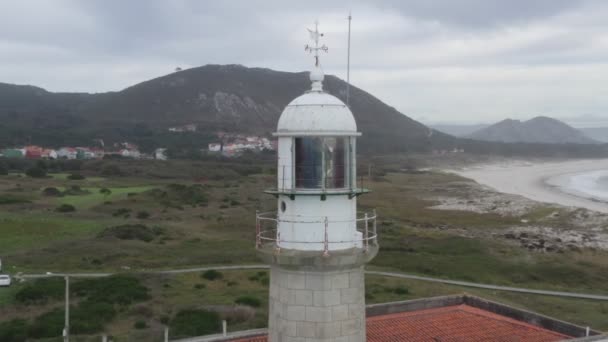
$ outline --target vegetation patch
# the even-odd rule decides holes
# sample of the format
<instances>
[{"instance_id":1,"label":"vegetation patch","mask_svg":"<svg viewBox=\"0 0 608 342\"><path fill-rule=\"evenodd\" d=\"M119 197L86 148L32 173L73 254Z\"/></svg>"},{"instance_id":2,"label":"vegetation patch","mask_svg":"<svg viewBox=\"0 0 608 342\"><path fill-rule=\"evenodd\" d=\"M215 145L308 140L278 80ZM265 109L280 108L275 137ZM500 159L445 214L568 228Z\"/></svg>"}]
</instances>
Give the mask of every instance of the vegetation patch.
<instances>
[{"instance_id":1,"label":"vegetation patch","mask_svg":"<svg viewBox=\"0 0 608 342\"><path fill-rule=\"evenodd\" d=\"M218 313L213 311L193 309L186 309L178 312L170 323L170 332L172 338L180 338L205 335L221 332L221 319Z\"/></svg>"},{"instance_id":2,"label":"vegetation patch","mask_svg":"<svg viewBox=\"0 0 608 342\"><path fill-rule=\"evenodd\" d=\"M132 276L124 275L114 275L112 276L94 279L89 279L77 282L73 285L73 290L76 295L83 297L92 302L103 302L113 304L127 305L143 301L149 299L149 289L141 283L139 279Z\"/></svg>"},{"instance_id":3,"label":"vegetation patch","mask_svg":"<svg viewBox=\"0 0 608 342\"><path fill-rule=\"evenodd\" d=\"M262 303L260 299L256 297L250 296L239 296L235 301L236 304L248 306L256 308L261 306Z\"/></svg>"},{"instance_id":4,"label":"vegetation patch","mask_svg":"<svg viewBox=\"0 0 608 342\"><path fill-rule=\"evenodd\" d=\"M62 204L56 208L55 211L63 213L72 212L76 211L76 209L73 205L69 204Z\"/></svg>"},{"instance_id":5,"label":"vegetation patch","mask_svg":"<svg viewBox=\"0 0 608 342\"><path fill-rule=\"evenodd\" d=\"M213 281L219 279L223 278L223 274L220 272L216 270L207 270L201 274L201 277L207 280Z\"/></svg>"},{"instance_id":6,"label":"vegetation patch","mask_svg":"<svg viewBox=\"0 0 608 342\"><path fill-rule=\"evenodd\" d=\"M28 199L10 194L0 194L0 205L20 204L27 203L31 203Z\"/></svg>"},{"instance_id":7,"label":"vegetation patch","mask_svg":"<svg viewBox=\"0 0 608 342\"><path fill-rule=\"evenodd\" d=\"M145 225L141 224L124 224L126 225L121 225L107 228L100 233L99 233L98 237L102 238L111 237L123 240L138 240L146 242L150 242L156 238L156 237L164 234L164 229L157 227L153 227L151 228Z\"/></svg>"},{"instance_id":8,"label":"vegetation patch","mask_svg":"<svg viewBox=\"0 0 608 342\"><path fill-rule=\"evenodd\" d=\"M63 192L57 188L55 187L47 187L43 189L42 193L44 196L51 197L59 197L63 196Z\"/></svg>"},{"instance_id":9,"label":"vegetation patch","mask_svg":"<svg viewBox=\"0 0 608 342\"><path fill-rule=\"evenodd\" d=\"M17 302L28 305L33 304L40 304L45 303L49 300L57 300L64 297L65 282L63 278L57 277L53 277L49 278L43 278L35 280L29 283L22 288L14 295Z\"/></svg>"},{"instance_id":10,"label":"vegetation patch","mask_svg":"<svg viewBox=\"0 0 608 342\"><path fill-rule=\"evenodd\" d=\"M67 179L72 180L84 180L86 177L79 173L72 173L67 176Z\"/></svg>"}]
</instances>

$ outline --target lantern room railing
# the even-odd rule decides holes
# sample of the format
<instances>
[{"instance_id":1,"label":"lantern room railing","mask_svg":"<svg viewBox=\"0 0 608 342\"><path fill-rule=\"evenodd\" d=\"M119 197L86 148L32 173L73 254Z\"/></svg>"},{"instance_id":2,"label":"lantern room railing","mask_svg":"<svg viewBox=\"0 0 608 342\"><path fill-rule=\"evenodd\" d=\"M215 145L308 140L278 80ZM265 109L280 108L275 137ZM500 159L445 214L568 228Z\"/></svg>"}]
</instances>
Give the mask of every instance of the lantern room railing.
<instances>
[{"instance_id":1,"label":"lantern room railing","mask_svg":"<svg viewBox=\"0 0 608 342\"><path fill-rule=\"evenodd\" d=\"M323 255L328 256L331 251L330 246L337 244L350 244L358 248L362 248L364 252L369 251L370 247L377 246L378 244L377 226L376 221L377 216L375 210L371 212L359 212L356 219L346 220L333 219L329 217L297 217L293 219L280 219L276 212L256 212L256 249L261 249L269 247L273 248L280 254L281 245L290 244L317 244L323 246ZM294 241L282 238L278 228L280 222L316 225L323 225L324 229L324 239L317 241ZM332 224L343 224L345 223L351 223L355 226L357 234L353 234L353 239L337 240L329 240L329 232L332 228Z\"/></svg>"}]
</instances>

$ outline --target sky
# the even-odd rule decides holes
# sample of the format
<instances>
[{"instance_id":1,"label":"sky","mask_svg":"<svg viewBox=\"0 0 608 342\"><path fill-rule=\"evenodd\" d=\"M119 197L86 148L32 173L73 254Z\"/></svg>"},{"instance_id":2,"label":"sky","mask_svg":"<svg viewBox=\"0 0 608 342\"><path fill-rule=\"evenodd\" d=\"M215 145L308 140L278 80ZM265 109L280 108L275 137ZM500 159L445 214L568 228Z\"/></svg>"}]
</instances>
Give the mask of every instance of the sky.
<instances>
[{"instance_id":1,"label":"sky","mask_svg":"<svg viewBox=\"0 0 608 342\"><path fill-rule=\"evenodd\" d=\"M352 11L351 82L407 115L425 123L491 123L507 118L525 120L541 114L562 119L578 127L608 126L608 1L598 0L394 0L377 1L202 0L0 0L0 82L37 85L50 91L89 92L117 91L145 80L171 73L176 67L187 68L210 64L235 64L296 72L310 69L313 60L303 49L310 39L306 31L318 20L329 52L320 58L326 73L346 79L348 13Z\"/></svg>"}]
</instances>

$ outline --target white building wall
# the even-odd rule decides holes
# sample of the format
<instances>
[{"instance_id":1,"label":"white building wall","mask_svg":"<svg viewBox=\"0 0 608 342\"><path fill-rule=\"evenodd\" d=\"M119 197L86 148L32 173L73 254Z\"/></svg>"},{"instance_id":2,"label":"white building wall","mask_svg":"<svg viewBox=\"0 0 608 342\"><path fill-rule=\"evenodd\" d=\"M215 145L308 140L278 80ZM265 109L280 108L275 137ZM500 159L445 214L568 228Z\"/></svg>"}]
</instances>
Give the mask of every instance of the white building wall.
<instances>
[{"instance_id":1,"label":"white building wall","mask_svg":"<svg viewBox=\"0 0 608 342\"><path fill-rule=\"evenodd\" d=\"M294 163L293 158L293 137L279 137L278 142L278 147L277 182L277 187L279 190L288 189L292 189L293 185L293 178L294 172L293 167Z\"/></svg>"}]
</instances>

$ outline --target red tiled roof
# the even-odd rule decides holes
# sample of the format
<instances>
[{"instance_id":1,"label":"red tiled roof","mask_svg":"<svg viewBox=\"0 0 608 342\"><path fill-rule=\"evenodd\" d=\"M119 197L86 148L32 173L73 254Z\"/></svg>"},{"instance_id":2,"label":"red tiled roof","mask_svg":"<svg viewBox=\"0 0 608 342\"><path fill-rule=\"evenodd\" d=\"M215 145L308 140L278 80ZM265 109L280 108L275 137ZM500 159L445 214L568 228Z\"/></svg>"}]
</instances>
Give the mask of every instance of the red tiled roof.
<instances>
[{"instance_id":1,"label":"red tiled roof","mask_svg":"<svg viewBox=\"0 0 608 342\"><path fill-rule=\"evenodd\" d=\"M432 341L528 341L534 342L557 341L569 338L568 336L523 322L466 305L460 305L398 313L371 317L367 318L367 341L373 342ZM256 336L256 337L237 339L231 342L267 342L267 336Z\"/></svg>"}]
</instances>

